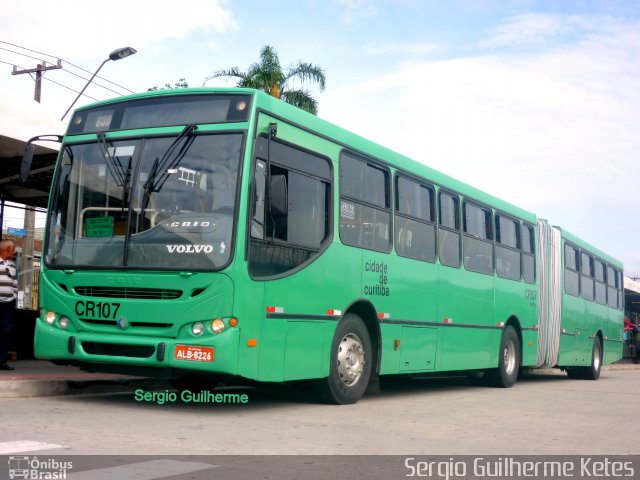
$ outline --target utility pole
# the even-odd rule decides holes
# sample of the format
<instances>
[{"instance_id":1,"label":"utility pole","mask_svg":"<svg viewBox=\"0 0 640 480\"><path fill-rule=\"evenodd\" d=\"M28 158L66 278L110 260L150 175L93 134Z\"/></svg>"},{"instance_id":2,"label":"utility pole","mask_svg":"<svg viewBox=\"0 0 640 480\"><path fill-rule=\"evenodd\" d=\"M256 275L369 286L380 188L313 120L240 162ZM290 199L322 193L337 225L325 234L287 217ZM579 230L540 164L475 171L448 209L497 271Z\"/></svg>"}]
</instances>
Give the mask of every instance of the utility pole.
<instances>
[{"instance_id":1,"label":"utility pole","mask_svg":"<svg viewBox=\"0 0 640 480\"><path fill-rule=\"evenodd\" d=\"M20 275L18 279L18 288L23 297L18 299L23 309L33 309L33 260L35 228L35 212L31 209L26 209L24 216L24 228L27 233L23 240L20 262ZM14 65L12 75L27 74L35 73L35 81L34 100L39 103L41 102L42 81L43 73L49 70L62 69L62 62L59 58L56 65L49 65L45 62L39 63L35 69L20 69Z\"/></svg>"},{"instance_id":2,"label":"utility pole","mask_svg":"<svg viewBox=\"0 0 640 480\"><path fill-rule=\"evenodd\" d=\"M46 62L37 65L37 68L33 69L23 69L19 70L17 66L14 65L13 68L12 75L17 75L21 74L34 73L36 74L35 83L34 100L39 103L41 99L41 87L43 72L50 70L58 69L62 69L62 63L61 59L58 59L57 65L51 65L47 66Z\"/></svg>"}]
</instances>

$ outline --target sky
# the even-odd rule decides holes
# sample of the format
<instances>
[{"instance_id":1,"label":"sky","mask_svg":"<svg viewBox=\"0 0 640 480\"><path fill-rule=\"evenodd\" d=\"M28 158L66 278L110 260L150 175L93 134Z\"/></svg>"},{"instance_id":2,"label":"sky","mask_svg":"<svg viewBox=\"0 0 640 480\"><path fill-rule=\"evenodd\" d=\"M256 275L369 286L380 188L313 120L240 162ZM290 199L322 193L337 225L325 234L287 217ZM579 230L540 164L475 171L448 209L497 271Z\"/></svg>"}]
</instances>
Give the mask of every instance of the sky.
<instances>
[{"instance_id":1,"label":"sky","mask_svg":"<svg viewBox=\"0 0 640 480\"><path fill-rule=\"evenodd\" d=\"M300 60L321 66L328 77L325 91L311 89L319 102L319 116L530 211L623 261L626 275L640 278L640 169L637 158L640 147L640 2L636 0L450 0L407 0L385 1L351 0L191 0L185 6L162 0L110 1L104 9L91 2L71 0L24 0L4 4L0 18L0 93L33 99L34 81L29 75L11 75L14 64L20 69L34 68L42 60L54 65L60 57L64 69L47 71L42 88L42 106L58 121L78 93L88 77L114 49L130 45L138 51L133 57L105 64L100 73L99 86L90 86L78 105L177 82L183 77L192 87L200 87L213 72L235 66L243 70L258 59L261 47L274 46L284 67ZM205 82L207 86L234 86L234 81L219 78Z\"/></svg>"}]
</instances>

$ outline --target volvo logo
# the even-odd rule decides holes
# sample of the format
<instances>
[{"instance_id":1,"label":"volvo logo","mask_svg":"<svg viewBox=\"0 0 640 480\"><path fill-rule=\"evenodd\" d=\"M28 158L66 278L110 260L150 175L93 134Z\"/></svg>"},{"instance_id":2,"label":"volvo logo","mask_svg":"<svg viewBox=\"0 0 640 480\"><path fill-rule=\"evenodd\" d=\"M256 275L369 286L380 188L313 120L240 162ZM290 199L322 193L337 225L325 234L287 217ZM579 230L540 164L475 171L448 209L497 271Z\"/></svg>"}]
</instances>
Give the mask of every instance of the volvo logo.
<instances>
[{"instance_id":1,"label":"volvo logo","mask_svg":"<svg viewBox=\"0 0 640 480\"><path fill-rule=\"evenodd\" d=\"M117 323L118 328L122 330L126 329L128 327L128 323L125 317L123 316L122 316L118 318Z\"/></svg>"}]
</instances>

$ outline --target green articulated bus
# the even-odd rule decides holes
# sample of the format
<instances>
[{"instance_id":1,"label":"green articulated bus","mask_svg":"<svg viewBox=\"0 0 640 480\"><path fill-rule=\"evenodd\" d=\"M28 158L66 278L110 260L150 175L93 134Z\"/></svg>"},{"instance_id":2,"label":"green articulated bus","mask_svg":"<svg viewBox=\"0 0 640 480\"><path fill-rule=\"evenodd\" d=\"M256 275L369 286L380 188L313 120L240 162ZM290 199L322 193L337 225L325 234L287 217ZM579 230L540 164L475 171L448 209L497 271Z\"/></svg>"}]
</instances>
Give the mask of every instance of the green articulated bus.
<instances>
[{"instance_id":1,"label":"green articulated bus","mask_svg":"<svg viewBox=\"0 0 640 480\"><path fill-rule=\"evenodd\" d=\"M260 92L247 89L200 89L152 91L76 109L62 143L51 191L40 280L40 315L35 326L36 357L99 371L134 373L166 378L176 385L214 385L217 381L241 378L261 382L312 380L326 401L340 404L356 402L381 375L465 372L495 386L511 387L524 368L560 367L571 377L598 379L602 365L621 359L623 344L623 301L622 264L614 258L530 213Z\"/></svg>"}]
</instances>

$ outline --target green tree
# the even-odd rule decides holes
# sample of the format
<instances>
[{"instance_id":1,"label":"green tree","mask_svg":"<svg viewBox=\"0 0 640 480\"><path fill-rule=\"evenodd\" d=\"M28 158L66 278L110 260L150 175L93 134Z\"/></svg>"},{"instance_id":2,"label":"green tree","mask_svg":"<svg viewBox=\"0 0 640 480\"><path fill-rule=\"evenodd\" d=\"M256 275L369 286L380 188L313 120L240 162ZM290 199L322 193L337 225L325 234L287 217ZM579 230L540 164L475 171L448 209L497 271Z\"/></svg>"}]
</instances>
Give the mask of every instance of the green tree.
<instances>
[{"instance_id":1,"label":"green tree","mask_svg":"<svg viewBox=\"0 0 640 480\"><path fill-rule=\"evenodd\" d=\"M180 78L176 83L175 81L174 86L172 86L168 83L166 83L164 87L160 87L156 86L150 88L149 87L147 91L153 91L169 89L180 88L188 88L188 83L185 78Z\"/></svg>"},{"instance_id":2,"label":"green tree","mask_svg":"<svg viewBox=\"0 0 640 480\"><path fill-rule=\"evenodd\" d=\"M235 66L228 70L220 70L205 79L205 83L213 78L222 77L238 77L237 87L250 88L261 90L288 103L313 114L317 114L318 108L318 103L305 86L309 83L316 83L321 91L324 91L326 78L324 71L319 66L300 61L296 64L288 66L284 71L282 67L277 54L273 47L267 45L262 48L259 62L254 63L244 72Z\"/></svg>"}]
</instances>

